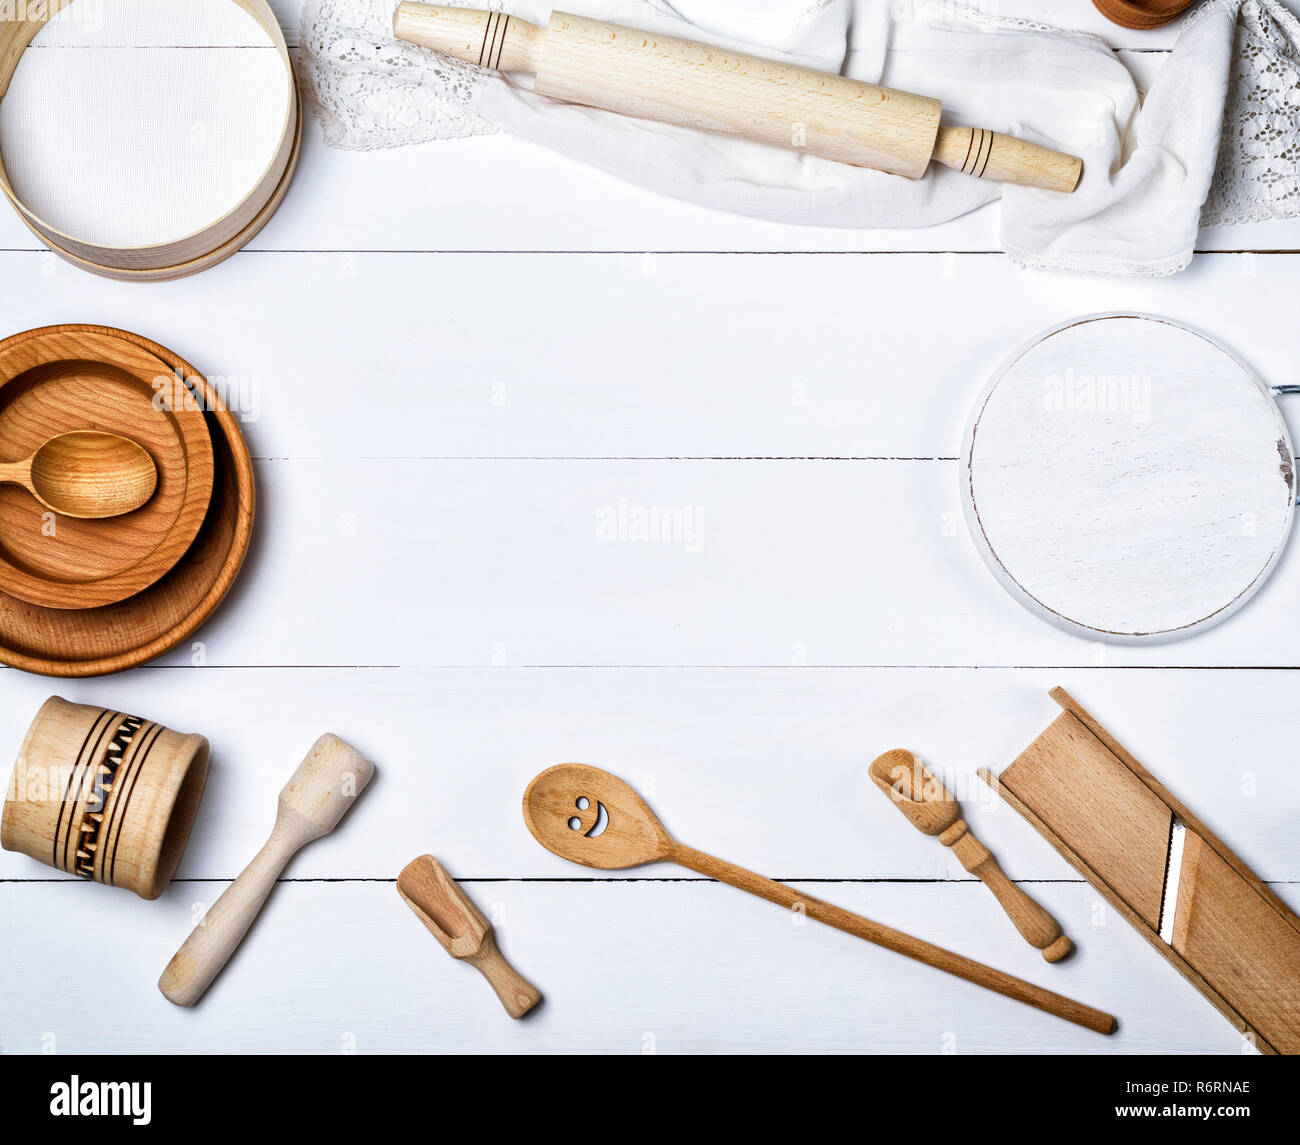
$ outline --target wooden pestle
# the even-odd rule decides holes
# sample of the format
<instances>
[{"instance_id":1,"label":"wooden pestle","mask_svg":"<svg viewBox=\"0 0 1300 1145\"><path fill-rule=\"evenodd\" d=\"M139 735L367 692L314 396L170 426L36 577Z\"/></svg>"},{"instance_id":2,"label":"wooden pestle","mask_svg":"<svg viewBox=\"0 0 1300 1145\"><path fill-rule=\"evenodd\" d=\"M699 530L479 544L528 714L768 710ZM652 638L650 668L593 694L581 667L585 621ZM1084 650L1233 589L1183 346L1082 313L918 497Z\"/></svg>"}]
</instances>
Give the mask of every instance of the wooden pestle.
<instances>
[{"instance_id":1,"label":"wooden pestle","mask_svg":"<svg viewBox=\"0 0 1300 1145\"><path fill-rule=\"evenodd\" d=\"M160 991L175 1004L188 1007L196 1003L229 960L257 916L285 866L304 845L332 831L373 776L374 766L340 738L329 733L321 736L280 793L275 825L267 842L239 876L216 901L170 961L158 983Z\"/></svg>"}]
</instances>

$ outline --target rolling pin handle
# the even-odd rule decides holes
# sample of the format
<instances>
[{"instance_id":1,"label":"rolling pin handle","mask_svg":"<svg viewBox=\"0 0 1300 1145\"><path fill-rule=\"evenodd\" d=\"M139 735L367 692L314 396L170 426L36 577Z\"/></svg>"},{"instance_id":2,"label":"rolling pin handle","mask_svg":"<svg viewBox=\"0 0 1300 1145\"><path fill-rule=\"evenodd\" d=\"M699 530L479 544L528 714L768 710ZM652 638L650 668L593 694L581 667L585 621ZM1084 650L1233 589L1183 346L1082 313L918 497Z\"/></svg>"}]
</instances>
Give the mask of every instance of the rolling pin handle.
<instances>
[{"instance_id":1,"label":"rolling pin handle","mask_svg":"<svg viewBox=\"0 0 1300 1145\"><path fill-rule=\"evenodd\" d=\"M981 179L1070 193L1077 187L1082 173L1082 159L1022 139L985 129L960 126L940 126L932 158L949 167Z\"/></svg>"},{"instance_id":2,"label":"rolling pin handle","mask_svg":"<svg viewBox=\"0 0 1300 1145\"><path fill-rule=\"evenodd\" d=\"M403 0L394 12L393 27L395 37L475 65L504 72L538 72L545 30L536 25L502 12L430 5Z\"/></svg>"}]
</instances>

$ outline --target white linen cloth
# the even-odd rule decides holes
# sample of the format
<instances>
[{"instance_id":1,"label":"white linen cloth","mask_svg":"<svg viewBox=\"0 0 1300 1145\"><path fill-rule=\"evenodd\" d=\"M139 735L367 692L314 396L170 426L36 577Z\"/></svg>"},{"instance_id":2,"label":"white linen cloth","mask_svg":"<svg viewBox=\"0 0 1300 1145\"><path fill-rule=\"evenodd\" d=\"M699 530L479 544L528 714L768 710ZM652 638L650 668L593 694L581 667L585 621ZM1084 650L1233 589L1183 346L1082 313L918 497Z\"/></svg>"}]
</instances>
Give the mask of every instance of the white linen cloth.
<instances>
[{"instance_id":1,"label":"white linen cloth","mask_svg":"<svg viewBox=\"0 0 1300 1145\"><path fill-rule=\"evenodd\" d=\"M1099 37L991 14L946 0L595 0L568 0L560 5L612 22L707 41L940 98L948 122L995 128L1083 156L1084 177L1073 195L982 182L934 163L923 180L910 180L776 148L552 101L531 92L531 78L488 72L393 39L390 20L397 0L306 0L301 21L306 84L329 145L357 149L396 146L504 129L651 189L722 209L782 221L834 227L913 227L945 221L1001 196L1003 244L1010 257L1027 266L1121 275L1169 275L1187 266L1218 165L1211 221L1300 215L1300 23L1276 0L1206 0L1185 19L1178 41L1144 98L1120 57ZM499 7L543 25L551 9L533 0L455 0L467 6Z\"/></svg>"}]
</instances>

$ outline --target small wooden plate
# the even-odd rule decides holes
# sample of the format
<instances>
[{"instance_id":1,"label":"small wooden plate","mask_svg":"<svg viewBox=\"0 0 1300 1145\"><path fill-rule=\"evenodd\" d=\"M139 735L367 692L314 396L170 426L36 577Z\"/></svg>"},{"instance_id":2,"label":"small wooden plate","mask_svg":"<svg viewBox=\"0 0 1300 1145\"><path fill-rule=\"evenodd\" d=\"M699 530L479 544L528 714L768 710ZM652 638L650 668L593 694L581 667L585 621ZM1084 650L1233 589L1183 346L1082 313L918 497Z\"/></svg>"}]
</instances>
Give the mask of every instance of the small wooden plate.
<instances>
[{"instance_id":1,"label":"small wooden plate","mask_svg":"<svg viewBox=\"0 0 1300 1145\"><path fill-rule=\"evenodd\" d=\"M132 438L148 449L158 469L159 485L151 501L135 512L111 519L77 520L51 514L24 490L12 485L0 486L0 590L30 603L60 609L96 608L122 600L152 585L175 564L194 541L207 511L213 484L213 444L201 411L176 401L177 385L164 361L113 329L88 326L57 326L28 331L0 342L0 456L12 461L29 456L52 436L73 430L101 430Z\"/></svg>"},{"instance_id":2,"label":"small wooden plate","mask_svg":"<svg viewBox=\"0 0 1300 1145\"><path fill-rule=\"evenodd\" d=\"M1295 490L1294 458L1287 427L1271 391L1241 359L1210 337L1167 319L1138 314L1103 314L1070 321L1038 337L1015 353L986 386L967 429L960 475L966 517L978 550L1000 583L1026 607L1054 624L1092 640L1131 643L1174 640L1205 629L1230 616L1258 590L1276 565L1291 529Z\"/></svg>"},{"instance_id":3,"label":"small wooden plate","mask_svg":"<svg viewBox=\"0 0 1300 1145\"><path fill-rule=\"evenodd\" d=\"M58 677L89 677L120 671L143 664L185 640L211 615L232 585L248 549L254 513L254 477L247 447L237 422L210 384L182 358L141 336L117 330L117 334L153 354L188 381L203 412L214 450L215 480L212 499L193 546L165 576L140 594L107 607L81 611L44 609L0 592L0 662L31 672Z\"/></svg>"},{"instance_id":4,"label":"small wooden plate","mask_svg":"<svg viewBox=\"0 0 1300 1145\"><path fill-rule=\"evenodd\" d=\"M1093 0L1095 7L1111 22L1130 29L1145 30L1161 27L1178 18L1191 4L1194 0Z\"/></svg>"}]
</instances>

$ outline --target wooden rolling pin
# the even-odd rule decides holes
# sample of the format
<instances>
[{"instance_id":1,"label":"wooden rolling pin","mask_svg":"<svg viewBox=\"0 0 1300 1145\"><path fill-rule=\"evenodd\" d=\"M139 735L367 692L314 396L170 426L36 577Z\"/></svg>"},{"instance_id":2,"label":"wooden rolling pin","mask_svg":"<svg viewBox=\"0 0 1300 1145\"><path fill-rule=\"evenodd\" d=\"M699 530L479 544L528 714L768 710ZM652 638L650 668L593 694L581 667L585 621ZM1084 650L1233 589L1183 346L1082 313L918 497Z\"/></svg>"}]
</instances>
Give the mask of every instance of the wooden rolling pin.
<instances>
[{"instance_id":1,"label":"wooden rolling pin","mask_svg":"<svg viewBox=\"0 0 1300 1145\"><path fill-rule=\"evenodd\" d=\"M502 13L408 2L400 3L393 18L396 37L477 65L501 71L535 73L535 91L552 98L662 122L746 138L831 159L914 178L923 175L932 159L978 178L1067 192L1076 188L1083 166L1079 158L987 129L940 125L941 104L938 100L699 43L650 33L556 11L545 28Z\"/></svg>"}]
</instances>

